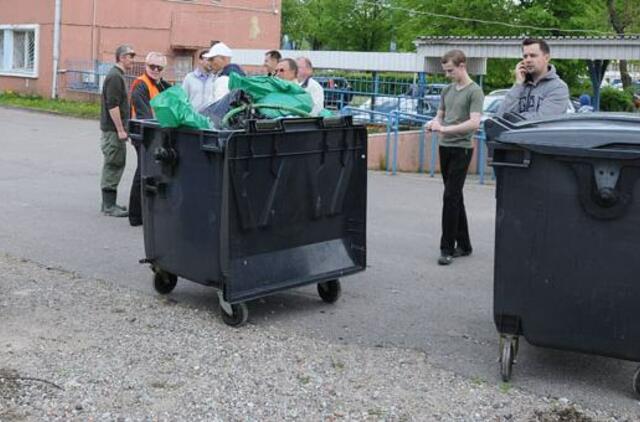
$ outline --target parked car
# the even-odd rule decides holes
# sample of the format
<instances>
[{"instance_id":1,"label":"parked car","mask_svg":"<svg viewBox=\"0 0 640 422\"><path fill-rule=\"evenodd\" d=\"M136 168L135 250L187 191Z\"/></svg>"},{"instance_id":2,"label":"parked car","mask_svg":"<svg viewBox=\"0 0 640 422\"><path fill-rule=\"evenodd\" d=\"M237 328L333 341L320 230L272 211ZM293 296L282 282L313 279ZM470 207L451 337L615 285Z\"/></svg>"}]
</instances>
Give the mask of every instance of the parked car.
<instances>
[{"instance_id":1,"label":"parked car","mask_svg":"<svg viewBox=\"0 0 640 422\"><path fill-rule=\"evenodd\" d=\"M383 123L387 123L387 116L379 114L369 114L364 110L371 110L379 113L383 113L387 114L394 110L405 113L414 114L430 118L434 117L437 111L438 104L431 99L424 97L420 102L417 98L402 96L397 97L391 96L375 96L375 100L369 99L357 108L362 111L361 113L355 112L354 117L358 120L368 122ZM399 123L402 125L412 125L416 126L422 124L424 119L417 120L411 116L405 115L400 115Z\"/></svg>"},{"instance_id":2,"label":"parked car","mask_svg":"<svg viewBox=\"0 0 640 422\"><path fill-rule=\"evenodd\" d=\"M343 77L314 76L313 78L323 87L325 99L324 104L325 108L333 108L340 109L350 103L353 98L353 93L351 85L347 79Z\"/></svg>"}]
</instances>

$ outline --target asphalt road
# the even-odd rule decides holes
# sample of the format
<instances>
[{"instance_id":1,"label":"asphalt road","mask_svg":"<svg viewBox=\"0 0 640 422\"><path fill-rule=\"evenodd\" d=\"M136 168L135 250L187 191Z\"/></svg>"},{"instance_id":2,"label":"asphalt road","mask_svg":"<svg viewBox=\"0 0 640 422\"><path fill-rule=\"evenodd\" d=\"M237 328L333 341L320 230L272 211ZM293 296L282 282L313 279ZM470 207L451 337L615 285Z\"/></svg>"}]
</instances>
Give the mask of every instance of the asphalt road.
<instances>
[{"instance_id":1,"label":"asphalt road","mask_svg":"<svg viewBox=\"0 0 640 422\"><path fill-rule=\"evenodd\" d=\"M393 176L370 171L368 199L368 268L366 272L343 279L343 296L336 305L327 305L319 300L314 285L248 303L251 324L283 327L305 335L341 342L387 347L392 346L422 350L437 365L481 382L499 383L498 362L498 338L492 319L492 283L495 203L493 186L469 181L465 189L474 253L470 257L458 259L449 267L437 266L442 186L440 180L423 175L405 174ZM137 263L144 255L142 229L130 227L126 219L107 218L100 214L99 171L101 162L98 122L0 108L0 252L131 287L154 295L149 267ZM631 388L631 378L637 365L630 362L534 347L522 342L511 384L539 394L561 397L595 408L622 409L640 414L640 403ZM215 290L182 280L172 295L177 301L218 312ZM133 171L134 151L129 147L128 164L119 197L119 203L126 203Z\"/></svg>"}]
</instances>

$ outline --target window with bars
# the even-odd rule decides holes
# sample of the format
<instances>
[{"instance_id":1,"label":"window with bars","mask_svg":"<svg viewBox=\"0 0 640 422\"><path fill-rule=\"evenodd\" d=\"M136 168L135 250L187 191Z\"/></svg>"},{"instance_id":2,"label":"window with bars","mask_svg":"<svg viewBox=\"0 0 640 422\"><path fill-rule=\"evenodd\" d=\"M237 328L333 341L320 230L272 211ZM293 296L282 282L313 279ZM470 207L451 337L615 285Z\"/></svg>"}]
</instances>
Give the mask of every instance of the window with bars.
<instances>
[{"instance_id":1,"label":"window with bars","mask_svg":"<svg viewBox=\"0 0 640 422\"><path fill-rule=\"evenodd\" d=\"M0 74L23 75L32 77L37 76L37 27L33 25L17 26L4 26L0 25Z\"/></svg>"}]
</instances>

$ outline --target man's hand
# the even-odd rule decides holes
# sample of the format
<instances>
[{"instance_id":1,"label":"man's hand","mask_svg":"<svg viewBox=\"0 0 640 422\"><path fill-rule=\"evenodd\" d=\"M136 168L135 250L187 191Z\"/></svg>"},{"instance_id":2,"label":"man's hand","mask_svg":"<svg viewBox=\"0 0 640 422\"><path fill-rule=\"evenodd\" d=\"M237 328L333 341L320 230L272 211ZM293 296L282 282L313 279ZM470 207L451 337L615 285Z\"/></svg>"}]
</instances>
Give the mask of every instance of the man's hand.
<instances>
[{"instance_id":1,"label":"man's hand","mask_svg":"<svg viewBox=\"0 0 640 422\"><path fill-rule=\"evenodd\" d=\"M516 65L515 72L514 71L515 75L516 84L522 84L526 81L527 70L525 66L523 61L521 61Z\"/></svg>"},{"instance_id":2,"label":"man's hand","mask_svg":"<svg viewBox=\"0 0 640 422\"><path fill-rule=\"evenodd\" d=\"M120 131L120 129L117 133L118 135L118 139L121 141L126 142L128 139L129 138L127 132L125 131Z\"/></svg>"},{"instance_id":3,"label":"man's hand","mask_svg":"<svg viewBox=\"0 0 640 422\"><path fill-rule=\"evenodd\" d=\"M443 131L443 129L444 127L439 120L435 119L431 121L430 121L428 125L427 126L427 130L444 132Z\"/></svg>"}]
</instances>

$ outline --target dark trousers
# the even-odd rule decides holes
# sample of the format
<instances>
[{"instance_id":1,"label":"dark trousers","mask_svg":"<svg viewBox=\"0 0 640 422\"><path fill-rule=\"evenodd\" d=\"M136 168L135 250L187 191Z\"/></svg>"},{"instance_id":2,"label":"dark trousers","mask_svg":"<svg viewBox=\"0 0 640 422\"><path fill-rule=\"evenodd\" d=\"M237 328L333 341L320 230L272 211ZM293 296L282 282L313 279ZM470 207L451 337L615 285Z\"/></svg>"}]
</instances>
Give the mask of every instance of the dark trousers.
<instances>
[{"instance_id":1,"label":"dark trousers","mask_svg":"<svg viewBox=\"0 0 640 422\"><path fill-rule=\"evenodd\" d=\"M140 165L141 158L140 155L140 145L134 145L134 147L136 152L137 164L130 191L129 206L129 220L131 224L138 224L142 223L141 196L141 188Z\"/></svg>"},{"instance_id":2,"label":"dark trousers","mask_svg":"<svg viewBox=\"0 0 640 422\"><path fill-rule=\"evenodd\" d=\"M439 146L440 166L444 184L442 219L442 234L440 246L441 253L445 255L452 255L456 246L466 251L472 250L469 236L467 219L463 197L463 188L470 162L472 157L473 149Z\"/></svg>"}]
</instances>

